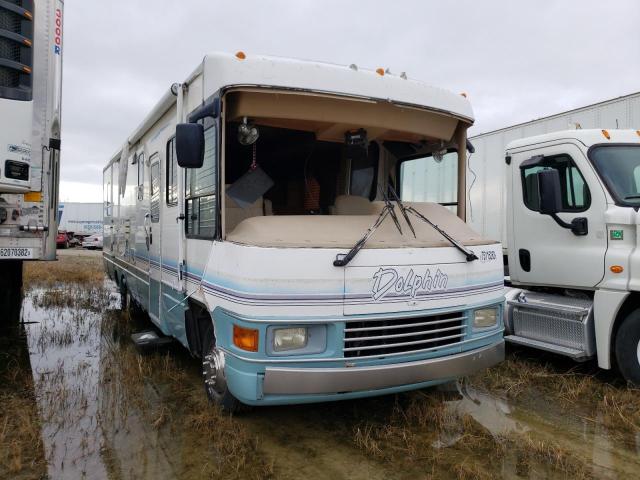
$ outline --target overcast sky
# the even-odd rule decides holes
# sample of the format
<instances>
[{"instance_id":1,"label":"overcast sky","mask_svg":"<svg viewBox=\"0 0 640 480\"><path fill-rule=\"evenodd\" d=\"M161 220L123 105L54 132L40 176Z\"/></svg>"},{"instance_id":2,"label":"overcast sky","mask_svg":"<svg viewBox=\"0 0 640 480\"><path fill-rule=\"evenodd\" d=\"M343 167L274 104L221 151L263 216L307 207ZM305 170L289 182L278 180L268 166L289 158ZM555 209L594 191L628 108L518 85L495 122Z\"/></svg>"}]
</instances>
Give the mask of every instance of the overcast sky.
<instances>
[{"instance_id":1,"label":"overcast sky","mask_svg":"<svg viewBox=\"0 0 640 480\"><path fill-rule=\"evenodd\" d=\"M173 82L184 80L207 52L218 51L269 54L356 65L367 68L388 67L394 72L406 71L410 77L457 92L467 92L477 118L472 133L478 133L635 92L640 90L640 0L494 0L386 0L382 1L314 0L151 0L65 0L62 181L61 201L102 201L101 179L103 166Z\"/></svg>"}]
</instances>

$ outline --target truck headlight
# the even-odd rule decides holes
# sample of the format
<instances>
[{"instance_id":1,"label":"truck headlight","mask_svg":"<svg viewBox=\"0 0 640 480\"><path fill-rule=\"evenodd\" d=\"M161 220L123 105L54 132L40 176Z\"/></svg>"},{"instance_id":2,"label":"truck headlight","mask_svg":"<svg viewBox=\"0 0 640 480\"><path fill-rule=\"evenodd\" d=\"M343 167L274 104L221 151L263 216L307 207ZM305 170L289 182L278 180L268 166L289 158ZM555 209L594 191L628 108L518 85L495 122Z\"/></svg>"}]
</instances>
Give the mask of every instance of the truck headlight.
<instances>
[{"instance_id":1,"label":"truck headlight","mask_svg":"<svg viewBox=\"0 0 640 480\"><path fill-rule=\"evenodd\" d=\"M304 348L307 344L308 336L306 327L298 327L296 328L289 328L275 329L274 332L273 351L279 352Z\"/></svg>"},{"instance_id":2,"label":"truck headlight","mask_svg":"<svg viewBox=\"0 0 640 480\"><path fill-rule=\"evenodd\" d=\"M497 324L498 310L497 308L485 308L485 309L474 310L473 327L476 328L485 328L494 326Z\"/></svg>"}]
</instances>

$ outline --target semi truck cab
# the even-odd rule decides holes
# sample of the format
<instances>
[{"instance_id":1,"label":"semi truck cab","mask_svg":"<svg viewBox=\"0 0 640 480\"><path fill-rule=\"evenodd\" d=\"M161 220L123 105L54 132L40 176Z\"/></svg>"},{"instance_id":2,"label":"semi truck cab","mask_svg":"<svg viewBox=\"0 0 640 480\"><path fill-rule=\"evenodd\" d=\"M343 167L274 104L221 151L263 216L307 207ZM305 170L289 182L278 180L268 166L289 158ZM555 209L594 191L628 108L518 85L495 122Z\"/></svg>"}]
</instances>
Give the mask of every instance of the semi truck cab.
<instances>
[{"instance_id":1,"label":"semi truck cab","mask_svg":"<svg viewBox=\"0 0 640 480\"><path fill-rule=\"evenodd\" d=\"M507 284L513 287L508 291L505 312L506 341L566 355L580 361L595 358L601 368L608 369L616 363L626 380L640 384L640 252L637 247L640 231L640 131L591 129L563 131L512 141L506 148L506 212L508 263Z\"/></svg>"}]
</instances>

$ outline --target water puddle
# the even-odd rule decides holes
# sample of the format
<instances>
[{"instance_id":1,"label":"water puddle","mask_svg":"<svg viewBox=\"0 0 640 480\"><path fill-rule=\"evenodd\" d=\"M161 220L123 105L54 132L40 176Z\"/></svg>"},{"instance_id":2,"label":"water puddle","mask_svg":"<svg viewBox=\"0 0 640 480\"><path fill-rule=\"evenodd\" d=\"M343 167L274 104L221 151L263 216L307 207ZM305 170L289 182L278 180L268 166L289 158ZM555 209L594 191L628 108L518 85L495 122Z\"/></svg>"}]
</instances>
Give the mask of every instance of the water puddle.
<instances>
[{"instance_id":1,"label":"water puddle","mask_svg":"<svg viewBox=\"0 0 640 480\"><path fill-rule=\"evenodd\" d=\"M465 382L402 395L328 404L261 408L231 419L207 403L201 386L198 363L180 347L144 354L137 352L129 340L130 332L150 327L146 319L129 319L118 311L115 285L89 287L76 284L28 291L22 307L24 324L23 349L30 353L17 356L33 378L33 403L39 420L43 462L51 479L283 478L345 479L472 478L640 478L640 432L620 434L598 411L559 404L534 392L511 400ZM40 477L34 463L8 468L0 459L0 478ZM4 362L5 374L16 365Z\"/></svg>"}]
</instances>

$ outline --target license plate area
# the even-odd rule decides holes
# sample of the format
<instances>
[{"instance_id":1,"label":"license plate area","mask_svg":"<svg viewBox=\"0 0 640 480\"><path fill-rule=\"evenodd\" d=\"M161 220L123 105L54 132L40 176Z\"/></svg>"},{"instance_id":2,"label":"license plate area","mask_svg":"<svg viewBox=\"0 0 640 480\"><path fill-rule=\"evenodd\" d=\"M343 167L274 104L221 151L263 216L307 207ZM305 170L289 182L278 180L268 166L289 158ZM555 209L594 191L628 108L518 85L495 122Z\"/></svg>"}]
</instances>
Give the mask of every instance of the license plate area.
<instances>
[{"instance_id":1,"label":"license plate area","mask_svg":"<svg viewBox=\"0 0 640 480\"><path fill-rule=\"evenodd\" d=\"M0 247L0 259L30 259L34 258L34 248L14 247Z\"/></svg>"}]
</instances>

